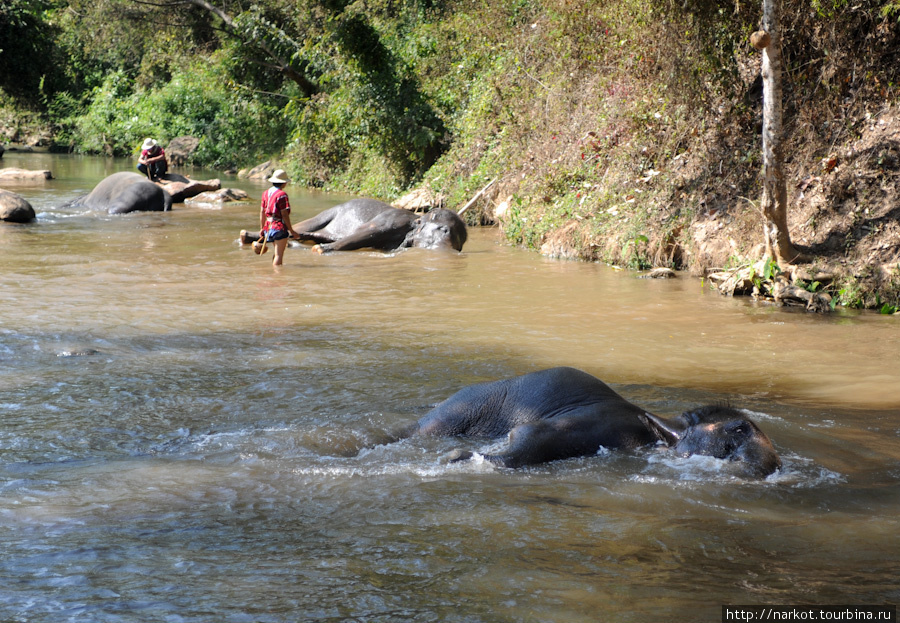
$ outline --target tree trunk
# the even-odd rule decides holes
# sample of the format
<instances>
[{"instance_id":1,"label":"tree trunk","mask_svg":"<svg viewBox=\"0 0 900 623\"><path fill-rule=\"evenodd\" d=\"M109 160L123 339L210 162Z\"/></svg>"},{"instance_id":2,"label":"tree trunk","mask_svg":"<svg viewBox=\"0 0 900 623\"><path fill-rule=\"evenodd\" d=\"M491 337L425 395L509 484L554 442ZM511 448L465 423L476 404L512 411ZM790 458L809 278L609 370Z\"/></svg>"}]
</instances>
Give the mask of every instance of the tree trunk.
<instances>
[{"instance_id":1,"label":"tree trunk","mask_svg":"<svg viewBox=\"0 0 900 623\"><path fill-rule=\"evenodd\" d=\"M761 37L764 43L768 38L767 45L762 49L763 111L762 141L763 145L763 190L761 204L764 220L764 230L767 255L779 263L791 263L800 259L800 253L791 242L787 222L787 188L783 168L784 159L782 139L782 103L780 5L781 0L763 0L762 31L769 37Z\"/></svg>"}]
</instances>

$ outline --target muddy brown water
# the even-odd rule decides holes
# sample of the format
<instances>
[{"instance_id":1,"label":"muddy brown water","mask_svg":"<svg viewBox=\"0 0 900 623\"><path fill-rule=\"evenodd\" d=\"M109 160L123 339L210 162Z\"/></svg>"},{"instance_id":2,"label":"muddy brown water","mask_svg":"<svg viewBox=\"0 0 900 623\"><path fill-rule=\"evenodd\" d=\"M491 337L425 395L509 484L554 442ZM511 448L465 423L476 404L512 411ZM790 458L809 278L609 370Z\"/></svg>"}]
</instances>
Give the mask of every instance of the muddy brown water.
<instances>
[{"instance_id":1,"label":"muddy brown water","mask_svg":"<svg viewBox=\"0 0 900 623\"><path fill-rule=\"evenodd\" d=\"M690 277L654 282L601 265L552 260L503 245L496 229L473 230L463 254L411 250L390 254L364 251L322 256L291 248L281 269L235 244L239 229L254 227L262 185L222 177L225 185L247 189L253 201L214 209L177 205L172 213L116 216L58 208L130 161L7 152L2 165L51 169L56 179L38 186L12 187L35 205L38 223L0 228L0 621L156 622L409 621L474 622L719 621L723 604L897 604L900 599L900 318L848 312L822 317L721 297ZM604 379L630 400L666 416L701 403L726 401L749 409L781 453L785 469L761 483L733 480L711 459L675 459L652 449L634 454L613 452L521 470L498 469L479 462L446 466L437 457L458 445L484 451L485 443L429 439L365 447L464 386L557 365L577 366ZM296 220L345 199L289 188Z\"/></svg>"}]
</instances>

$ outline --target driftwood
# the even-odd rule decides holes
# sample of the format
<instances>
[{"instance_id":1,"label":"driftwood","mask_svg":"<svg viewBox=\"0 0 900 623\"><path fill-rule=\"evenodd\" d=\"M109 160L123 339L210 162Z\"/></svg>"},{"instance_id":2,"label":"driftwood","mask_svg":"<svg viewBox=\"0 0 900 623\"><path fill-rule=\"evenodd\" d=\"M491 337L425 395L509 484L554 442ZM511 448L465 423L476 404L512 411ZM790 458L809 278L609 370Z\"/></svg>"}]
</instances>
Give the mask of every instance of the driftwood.
<instances>
[{"instance_id":1,"label":"driftwood","mask_svg":"<svg viewBox=\"0 0 900 623\"><path fill-rule=\"evenodd\" d=\"M198 205L222 205L223 203L244 201L248 199L250 195L239 189L225 188L215 191L207 191L185 199L185 204Z\"/></svg>"},{"instance_id":2,"label":"driftwood","mask_svg":"<svg viewBox=\"0 0 900 623\"><path fill-rule=\"evenodd\" d=\"M709 274L707 277L716 287L720 293L731 296L736 295L748 295L753 293L755 285L749 274L741 269L734 271L723 271Z\"/></svg>"},{"instance_id":3,"label":"driftwood","mask_svg":"<svg viewBox=\"0 0 900 623\"><path fill-rule=\"evenodd\" d=\"M197 180L177 181L161 181L158 185L165 189L171 195L173 203L182 203L187 198L192 197L204 192L215 191L219 190L221 186L220 180L216 179L201 181Z\"/></svg>"},{"instance_id":4,"label":"driftwood","mask_svg":"<svg viewBox=\"0 0 900 623\"><path fill-rule=\"evenodd\" d=\"M778 303L786 305L794 305L805 306L808 311L823 312L831 311L831 299L830 295L823 293L815 293L786 282L786 280L777 280L772 289L772 295L774 300Z\"/></svg>"},{"instance_id":5,"label":"driftwood","mask_svg":"<svg viewBox=\"0 0 900 623\"><path fill-rule=\"evenodd\" d=\"M414 190L393 202L391 205L395 207L408 210L416 213L421 212L426 212L433 209L443 207L444 201L444 195L437 193L427 187L423 187Z\"/></svg>"},{"instance_id":6,"label":"driftwood","mask_svg":"<svg viewBox=\"0 0 900 623\"><path fill-rule=\"evenodd\" d=\"M707 278L716 285L719 292L725 295L747 295L773 301L780 305L805 307L809 311L824 313L830 311L832 300L830 295L824 292L812 292L798 284L805 280L797 274L792 274L793 282L787 274L780 273L767 279L762 277L763 273L762 266L745 266L737 269L709 274ZM824 280L828 278L824 273L816 276Z\"/></svg>"},{"instance_id":7,"label":"driftwood","mask_svg":"<svg viewBox=\"0 0 900 623\"><path fill-rule=\"evenodd\" d=\"M16 184L24 184L38 182L42 182L53 179L51 171L47 170L27 170L19 168L9 167L0 169L0 182Z\"/></svg>"},{"instance_id":8,"label":"driftwood","mask_svg":"<svg viewBox=\"0 0 900 623\"><path fill-rule=\"evenodd\" d=\"M463 208L458 211L458 215L461 215L470 207L487 191L489 187L493 185L497 178L494 178L485 186L474 196L470 200Z\"/></svg>"}]
</instances>

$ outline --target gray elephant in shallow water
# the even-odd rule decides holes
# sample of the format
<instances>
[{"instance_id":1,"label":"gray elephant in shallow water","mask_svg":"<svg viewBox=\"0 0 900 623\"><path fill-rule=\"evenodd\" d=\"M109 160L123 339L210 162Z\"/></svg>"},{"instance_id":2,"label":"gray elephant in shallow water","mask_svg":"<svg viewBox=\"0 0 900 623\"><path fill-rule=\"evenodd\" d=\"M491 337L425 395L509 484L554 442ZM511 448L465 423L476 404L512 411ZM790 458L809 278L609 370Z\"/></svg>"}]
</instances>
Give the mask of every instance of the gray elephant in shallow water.
<instances>
[{"instance_id":1,"label":"gray elephant in shallow water","mask_svg":"<svg viewBox=\"0 0 900 623\"><path fill-rule=\"evenodd\" d=\"M95 186L91 193L76 200L71 205L82 205L93 210L103 210L111 214L121 214L139 211L167 211L172 209L172 198L169 193L150 181L145 177L133 172L118 172L107 177Z\"/></svg>"},{"instance_id":2,"label":"gray elephant in shallow water","mask_svg":"<svg viewBox=\"0 0 900 623\"><path fill-rule=\"evenodd\" d=\"M436 209L424 214L419 214L372 199L355 199L328 209L311 218L294 224L293 228L299 235L298 240L316 242L313 250L321 253L371 248L387 251L405 247L461 250L467 238L466 224L455 212L444 209ZM250 244L259 238L257 233L244 230L239 237L243 244Z\"/></svg>"},{"instance_id":3,"label":"gray elephant in shallow water","mask_svg":"<svg viewBox=\"0 0 900 623\"><path fill-rule=\"evenodd\" d=\"M676 456L705 455L727 460L737 475L762 479L781 467L781 461L769 438L740 409L719 405L703 406L668 420L652 414L624 399L600 380L585 372L567 367L558 367L513 378L466 387L442 402L417 422L397 433L396 438L426 435L494 438L508 435L508 446L497 454L485 456L488 461L506 467L517 467L594 454L601 449L635 449L662 441ZM455 461L472 458L473 452L459 451L451 458Z\"/></svg>"}]
</instances>

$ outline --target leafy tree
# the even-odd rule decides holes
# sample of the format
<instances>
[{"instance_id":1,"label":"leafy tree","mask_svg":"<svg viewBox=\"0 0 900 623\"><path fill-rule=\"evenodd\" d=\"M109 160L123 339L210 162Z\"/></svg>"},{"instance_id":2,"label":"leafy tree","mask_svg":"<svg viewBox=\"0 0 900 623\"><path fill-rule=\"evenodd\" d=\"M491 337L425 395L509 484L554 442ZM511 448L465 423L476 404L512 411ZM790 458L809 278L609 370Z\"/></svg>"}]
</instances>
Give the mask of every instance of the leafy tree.
<instances>
[{"instance_id":1,"label":"leafy tree","mask_svg":"<svg viewBox=\"0 0 900 623\"><path fill-rule=\"evenodd\" d=\"M58 30L44 19L44 12L51 7L39 0L0 0L0 87L8 94L31 104L39 103L42 95L64 86L64 64L54 43Z\"/></svg>"},{"instance_id":2,"label":"leafy tree","mask_svg":"<svg viewBox=\"0 0 900 623\"><path fill-rule=\"evenodd\" d=\"M428 169L442 152L445 129L442 121L424 95L412 71L405 67L383 42L378 32L363 13L344 11L334 18L332 35L358 85L356 96L369 112L370 121L373 126L372 136L378 149L401 167L403 175L408 179Z\"/></svg>"},{"instance_id":3,"label":"leafy tree","mask_svg":"<svg viewBox=\"0 0 900 623\"><path fill-rule=\"evenodd\" d=\"M281 111L264 98L249 96L227 87L220 63L197 62L175 70L169 82L149 92L136 90L124 72L112 72L100 87L93 90L90 107L73 121L70 134L73 147L79 151L97 152L120 156L132 155L145 136L154 136L163 141L182 135L190 135L201 139L194 157L198 164L221 167L237 166L246 158L259 158L281 149L287 129Z\"/></svg>"},{"instance_id":4,"label":"leafy tree","mask_svg":"<svg viewBox=\"0 0 900 623\"><path fill-rule=\"evenodd\" d=\"M214 17L217 23L213 27L219 29L245 46L242 53L246 57L251 57L261 52L265 56L268 66L275 68L299 86L306 97L318 91L317 87L307 74L299 56L295 53L299 45L282 27L266 17L257 4L246 11L237 6L231 12L227 6L218 6L206 0L133 0L129 3L132 7L153 8L176 20L179 25L184 26L187 20L196 19L197 13L185 9L192 7L209 16Z\"/></svg>"},{"instance_id":5,"label":"leafy tree","mask_svg":"<svg viewBox=\"0 0 900 623\"><path fill-rule=\"evenodd\" d=\"M286 6L271 2L244 10L238 5L214 4L208 0L131 0L132 4L155 9L184 20L186 6L207 13L228 37L239 42L232 50L239 57L231 66L256 86L261 86L241 65L262 67L264 71L276 71L300 90L288 110L297 117L301 130L296 136L310 143L321 139L313 135L331 134L329 154L321 156L333 162L347 159L352 152L361 148L372 148L390 161L404 180L408 181L427 170L444 150L445 128L442 120L423 93L413 71L390 49L369 13L344 0L309 0ZM388 2L384 10L393 11L394 7ZM274 91L284 90L272 85Z\"/></svg>"}]
</instances>

